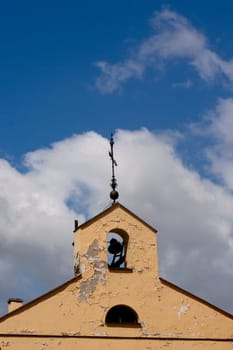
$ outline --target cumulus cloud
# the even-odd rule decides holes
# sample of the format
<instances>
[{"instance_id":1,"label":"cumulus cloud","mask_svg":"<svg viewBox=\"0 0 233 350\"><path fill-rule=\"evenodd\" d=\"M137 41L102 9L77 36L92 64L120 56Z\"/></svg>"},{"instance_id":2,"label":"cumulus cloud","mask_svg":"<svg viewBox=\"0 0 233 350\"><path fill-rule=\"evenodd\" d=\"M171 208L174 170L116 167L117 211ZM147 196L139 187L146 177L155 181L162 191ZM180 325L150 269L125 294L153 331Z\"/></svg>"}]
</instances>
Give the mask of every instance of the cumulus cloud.
<instances>
[{"instance_id":1,"label":"cumulus cloud","mask_svg":"<svg viewBox=\"0 0 233 350\"><path fill-rule=\"evenodd\" d=\"M73 222L75 217L84 222L84 216L87 212L86 207L91 211L92 206L99 203L98 193L105 193L104 188L109 181L104 181L107 175L104 155L107 148L107 141L93 132L73 137L54 144L49 149L41 149L25 155L24 165L27 172L21 173L10 165L6 160L0 159L0 207L1 211L0 222L0 269L1 279L0 292L1 307L6 304L6 299L10 297L22 297L26 299L37 296L40 292L48 290L72 276L72 238Z\"/></svg>"},{"instance_id":2,"label":"cumulus cloud","mask_svg":"<svg viewBox=\"0 0 233 350\"><path fill-rule=\"evenodd\" d=\"M119 147L123 147L120 154L120 160L124 149L130 147L137 157L130 156L127 160L128 169L133 169L133 174L130 180L130 187L123 188L123 195L127 191L127 202L131 208L135 208L136 212L154 225L159 231L160 255L160 270L162 275L197 294L207 298L213 302L226 308L232 307L229 296L223 286L228 285L229 289L233 287L232 252L232 215L233 203L231 193L207 179L201 178L199 174L186 168L177 154L173 146L157 136L145 131L137 134L130 133L124 142L119 142ZM124 173L119 177L124 179L127 175L127 165L123 164ZM218 288L215 281L221 280L223 274L226 279ZM220 296L224 295L225 301L220 301ZM136 159L141 159L138 163Z\"/></svg>"},{"instance_id":3,"label":"cumulus cloud","mask_svg":"<svg viewBox=\"0 0 233 350\"><path fill-rule=\"evenodd\" d=\"M25 155L26 172L20 172L3 159L0 163L0 206L1 210L0 225L0 272L1 276L0 295L2 303L9 297L22 297L26 300L39 294L72 276L72 226L74 218L78 217L81 222L103 210L110 204L109 194L110 190L111 167L108 157L108 140L93 132L89 132L69 138L53 144L50 148L38 150ZM168 137L144 129L136 131L119 130L115 136L115 155L118 162L116 174L119 185L120 202L154 226L159 230L159 243L160 271L162 276L228 310L233 311L230 289L233 289L233 240L232 236L233 222L232 216L233 206L233 198L230 191L202 177L196 172L186 168L176 151L174 139L168 132Z\"/></svg>"},{"instance_id":4,"label":"cumulus cloud","mask_svg":"<svg viewBox=\"0 0 233 350\"><path fill-rule=\"evenodd\" d=\"M123 83L132 78L141 78L147 68L158 68L162 62L164 63L172 59L180 59L184 60L196 70L201 79L205 81L211 81L220 76L225 78L228 82L232 83L233 79L233 60L227 61L223 59L209 47L208 41L204 34L194 28L192 24L184 17L179 14L168 9L163 10L155 13L154 17L150 20L154 33L148 37L136 48L134 53L121 62L112 64L105 61L97 62L97 67L102 71L96 82L96 87L102 93L112 93L120 89Z\"/></svg>"},{"instance_id":5,"label":"cumulus cloud","mask_svg":"<svg viewBox=\"0 0 233 350\"><path fill-rule=\"evenodd\" d=\"M223 98L218 100L218 102L215 108L207 114L204 122L205 124L205 129L202 124L197 126L197 130L204 129L204 135L212 136L214 140L214 145L212 145L206 149L206 155L211 165L210 170L216 175L217 175L222 182L229 190L233 190L233 141L232 137L233 123L233 98L229 98L223 99Z\"/></svg>"}]
</instances>

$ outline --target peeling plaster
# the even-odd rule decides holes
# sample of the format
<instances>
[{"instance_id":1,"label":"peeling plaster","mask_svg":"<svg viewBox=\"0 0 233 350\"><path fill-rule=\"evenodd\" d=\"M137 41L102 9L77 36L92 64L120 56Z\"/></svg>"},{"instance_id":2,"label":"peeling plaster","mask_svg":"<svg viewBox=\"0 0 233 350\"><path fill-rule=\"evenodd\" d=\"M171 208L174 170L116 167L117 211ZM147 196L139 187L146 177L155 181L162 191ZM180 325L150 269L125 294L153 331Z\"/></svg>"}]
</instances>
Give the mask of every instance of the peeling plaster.
<instances>
[{"instance_id":1,"label":"peeling plaster","mask_svg":"<svg viewBox=\"0 0 233 350\"><path fill-rule=\"evenodd\" d=\"M103 285L105 283L107 267L107 263L105 261L101 260L100 259L98 253L104 249L99 246L98 240L95 239L89 247L87 251L83 256L90 262L94 270L94 273L91 278L85 281L81 282L80 287L80 291L78 296L78 300L81 301L86 301L90 295L94 292L97 286L97 285L101 284Z\"/></svg>"},{"instance_id":2,"label":"peeling plaster","mask_svg":"<svg viewBox=\"0 0 233 350\"><path fill-rule=\"evenodd\" d=\"M11 343L8 341L1 341L0 346L1 344L0 349L1 350L3 348L9 347Z\"/></svg>"},{"instance_id":3,"label":"peeling plaster","mask_svg":"<svg viewBox=\"0 0 233 350\"><path fill-rule=\"evenodd\" d=\"M74 259L74 275L77 276L80 272L80 256L78 252L77 253Z\"/></svg>"},{"instance_id":4,"label":"peeling plaster","mask_svg":"<svg viewBox=\"0 0 233 350\"><path fill-rule=\"evenodd\" d=\"M189 303L188 305L182 305L179 310L177 316L178 314L178 318L180 319L182 314L186 313L189 309L190 307Z\"/></svg>"},{"instance_id":5,"label":"peeling plaster","mask_svg":"<svg viewBox=\"0 0 233 350\"><path fill-rule=\"evenodd\" d=\"M150 337L151 335L152 337L152 334L148 332L146 324L144 322L140 322L141 327L141 331L142 335Z\"/></svg>"},{"instance_id":6,"label":"peeling plaster","mask_svg":"<svg viewBox=\"0 0 233 350\"><path fill-rule=\"evenodd\" d=\"M85 273L86 269L86 268L85 264L80 264L80 272L81 274Z\"/></svg>"}]
</instances>

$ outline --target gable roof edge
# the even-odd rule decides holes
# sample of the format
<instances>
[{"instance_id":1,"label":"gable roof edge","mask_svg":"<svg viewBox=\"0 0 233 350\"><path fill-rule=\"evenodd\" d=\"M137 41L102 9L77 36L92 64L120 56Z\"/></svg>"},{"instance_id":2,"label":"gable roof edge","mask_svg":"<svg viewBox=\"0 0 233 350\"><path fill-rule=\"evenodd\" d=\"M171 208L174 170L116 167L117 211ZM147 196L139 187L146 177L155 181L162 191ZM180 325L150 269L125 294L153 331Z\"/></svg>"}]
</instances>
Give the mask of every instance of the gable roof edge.
<instances>
[{"instance_id":1,"label":"gable roof edge","mask_svg":"<svg viewBox=\"0 0 233 350\"><path fill-rule=\"evenodd\" d=\"M202 298L197 296L186 290L172 283L161 277L159 277L159 280L164 284L171 288L175 289L180 292L201 303L226 316L232 319L233 319L233 314L230 313L214 305Z\"/></svg>"},{"instance_id":2,"label":"gable roof edge","mask_svg":"<svg viewBox=\"0 0 233 350\"><path fill-rule=\"evenodd\" d=\"M132 216L150 229L156 233L158 232L155 228L146 222L134 213L124 206L118 202L113 204L109 207L93 217L89 219L85 222L77 227L77 230L80 229L84 228L88 226L93 222L110 212L119 207L120 208L127 212L128 214ZM75 233L76 231L76 230L74 231Z\"/></svg>"},{"instance_id":3,"label":"gable roof edge","mask_svg":"<svg viewBox=\"0 0 233 350\"><path fill-rule=\"evenodd\" d=\"M22 312L36 304L52 295L57 292L65 288L70 284L81 278L81 274L78 275L74 277L75 278L70 279L62 284L47 292L34 299L33 299L25 304L24 304L16 309L0 317L0 323L6 319L17 314Z\"/></svg>"}]
</instances>

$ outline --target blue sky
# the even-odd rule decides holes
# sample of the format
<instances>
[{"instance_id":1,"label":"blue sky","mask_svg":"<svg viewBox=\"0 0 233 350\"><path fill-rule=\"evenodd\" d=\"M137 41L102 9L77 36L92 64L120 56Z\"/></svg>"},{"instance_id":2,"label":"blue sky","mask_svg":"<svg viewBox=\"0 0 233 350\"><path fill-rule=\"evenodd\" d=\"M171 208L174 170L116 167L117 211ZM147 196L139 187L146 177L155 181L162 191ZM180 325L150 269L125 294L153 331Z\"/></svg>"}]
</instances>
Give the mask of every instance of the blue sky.
<instances>
[{"instance_id":1,"label":"blue sky","mask_svg":"<svg viewBox=\"0 0 233 350\"><path fill-rule=\"evenodd\" d=\"M130 79L117 93L104 95L95 90L95 81L100 73L95 63L103 60L113 63L124 60L130 51L134 52L143 41L153 33L150 23L155 11L159 11L166 6L188 18L195 27L207 36L211 48L225 58L230 58L233 49L231 40L232 26L231 14L232 4L226 0L224 10L221 1L206 1L204 6L202 1L147 1L146 4L139 1L98 2L62 1L33 2L27 1L9 1L1 5L0 21L1 45L0 78L1 154L18 157L28 151L42 147L75 133L95 130L105 136L109 135L111 131L117 128L136 129L143 126L152 130L163 128L183 128L185 124L201 118L202 113L210 108L219 95L223 96L230 95L229 91L215 83L210 85L200 80L194 70L184 61L176 59L161 70L154 71L150 69L145 73L142 80ZM182 88L177 85L192 80L193 88Z\"/></svg>"},{"instance_id":2,"label":"blue sky","mask_svg":"<svg viewBox=\"0 0 233 350\"><path fill-rule=\"evenodd\" d=\"M121 202L159 230L160 273L163 277L233 313L233 305L230 291L233 286L233 195L232 135L233 125L233 42L232 1L183 1L84 1L68 1L7 1L0 5L0 183L0 239L0 276L8 282L0 286L0 307L2 314L6 309L6 300L10 297L21 297L28 301L72 276L72 227L74 218L83 221L110 205L108 194L111 175L111 165L108 156L108 139L112 131L116 131L115 136L116 157L119 165L116 170ZM11 280L6 277L14 274L17 269L17 276Z\"/></svg>"}]
</instances>

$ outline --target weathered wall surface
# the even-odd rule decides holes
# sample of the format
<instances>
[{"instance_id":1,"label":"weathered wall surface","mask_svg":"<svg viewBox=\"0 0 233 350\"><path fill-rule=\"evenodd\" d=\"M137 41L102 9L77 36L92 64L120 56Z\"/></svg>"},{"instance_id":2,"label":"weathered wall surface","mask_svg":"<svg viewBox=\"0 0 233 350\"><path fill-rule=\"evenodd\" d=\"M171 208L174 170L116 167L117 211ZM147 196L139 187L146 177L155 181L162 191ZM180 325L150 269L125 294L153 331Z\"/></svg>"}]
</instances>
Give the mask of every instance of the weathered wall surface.
<instances>
[{"instance_id":1,"label":"weathered wall surface","mask_svg":"<svg viewBox=\"0 0 233 350\"><path fill-rule=\"evenodd\" d=\"M82 279L73 282L60 291L41 300L27 308L10 315L0 323L0 333L26 334L31 335L35 334L52 335L111 336L149 337L197 338L201 337L208 338L233 338L233 323L232 318L228 317L212 308L170 287L158 279L154 280L154 284L150 285L134 281L133 273L129 274L122 274L106 272L106 281L102 284L98 284L93 292L84 300L79 300L83 292ZM121 303L131 306L137 313L139 317L139 327L110 327L105 324L106 313L111 306ZM122 290L116 287L120 285Z\"/></svg>"},{"instance_id":2,"label":"weathered wall surface","mask_svg":"<svg viewBox=\"0 0 233 350\"><path fill-rule=\"evenodd\" d=\"M210 341L177 340L173 341L167 340L141 339L115 339L93 338L59 338L45 337L38 338L30 337L32 338L22 337L18 338L14 337L2 337L0 341L0 350L43 350L48 349L55 350L59 349L64 350L75 350L79 349L86 350L117 350L121 349L138 350L162 350L166 349L173 350L231 350L233 349L233 342L214 341L208 340Z\"/></svg>"},{"instance_id":3,"label":"weathered wall surface","mask_svg":"<svg viewBox=\"0 0 233 350\"><path fill-rule=\"evenodd\" d=\"M117 349L121 346L128 349L162 349L167 348L179 350L201 349L222 350L232 349L233 333L233 317L202 301L163 280L159 279L158 274L156 231L151 228L119 206L81 226L75 233L74 242L74 252L76 269L80 270L82 275L32 303L19 309L0 321L0 350L5 348L12 349L74 349L79 346L83 349ZM108 268L107 257L107 233L116 229L125 230L129 236L127 255L127 264L128 270L112 270ZM105 323L105 319L107 312L111 307L120 304L127 305L134 309L138 316L139 325L130 327L123 326L111 327ZM120 337L128 339L115 339ZM16 337L12 334L21 336Z\"/></svg>"}]
</instances>

